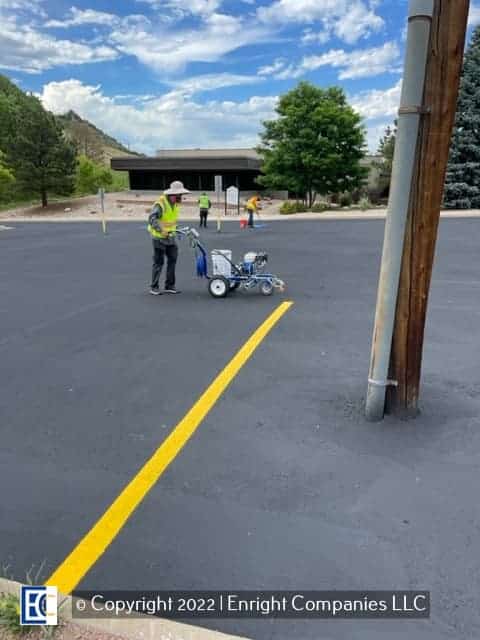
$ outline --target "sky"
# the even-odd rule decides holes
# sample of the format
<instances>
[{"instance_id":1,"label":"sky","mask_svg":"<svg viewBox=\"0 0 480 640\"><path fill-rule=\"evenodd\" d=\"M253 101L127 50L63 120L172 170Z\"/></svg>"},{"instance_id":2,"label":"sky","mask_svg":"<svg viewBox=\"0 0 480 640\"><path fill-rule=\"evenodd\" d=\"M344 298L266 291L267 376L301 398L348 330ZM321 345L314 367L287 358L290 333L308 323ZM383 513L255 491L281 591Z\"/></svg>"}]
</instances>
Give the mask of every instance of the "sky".
<instances>
[{"instance_id":1,"label":"sky","mask_svg":"<svg viewBox=\"0 0 480 640\"><path fill-rule=\"evenodd\" d=\"M24 90L38 94L45 107L57 114L71 109L133 150L152 155L157 149L249 147L257 145L263 121L274 118L277 99L303 79L323 87L341 85L353 107L364 117L369 150L374 152L387 125L393 122L400 98L408 5L407 0L123 0L101 0L5 0L0 0L0 70ZM480 1L471 3L469 31L480 22Z\"/></svg>"}]
</instances>

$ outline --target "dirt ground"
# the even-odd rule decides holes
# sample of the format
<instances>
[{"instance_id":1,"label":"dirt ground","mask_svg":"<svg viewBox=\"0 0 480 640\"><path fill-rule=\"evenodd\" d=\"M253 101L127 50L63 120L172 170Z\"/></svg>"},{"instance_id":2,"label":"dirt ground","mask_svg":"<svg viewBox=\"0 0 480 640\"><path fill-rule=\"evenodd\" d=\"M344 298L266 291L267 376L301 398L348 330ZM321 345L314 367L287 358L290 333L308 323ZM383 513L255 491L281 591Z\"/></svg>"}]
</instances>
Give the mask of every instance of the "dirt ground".
<instances>
[{"instance_id":1,"label":"dirt ground","mask_svg":"<svg viewBox=\"0 0 480 640\"><path fill-rule=\"evenodd\" d=\"M17 640L21 638L25 640L115 640L125 640L125 636L114 635L83 626L78 625L71 622L62 622L57 628L50 628L44 627L33 630L21 635L11 633L0 627L0 640ZM50 629L53 629L50 635L49 631Z\"/></svg>"},{"instance_id":2,"label":"dirt ground","mask_svg":"<svg viewBox=\"0 0 480 640\"><path fill-rule=\"evenodd\" d=\"M19 221L34 222L38 221L57 222L101 221L102 217L101 206L98 196L89 196L52 203L44 209L40 206L26 206L0 212L0 223ZM158 194L136 193L127 191L105 194L105 219L111 221L137 220L145 221ZM262 204L259 220L286 220L345 219L377 219L386 217L386 208L376 208L364 211L357 209L339 209L317 213L310 212L291 215L280 215L281 200L269 200L265 199ZM184 221L198 221L199 215L196 195L190 195L183 199L180 219ZM219 212L223 219L238 219L237 208L229 209L226 218L224 203L218 206L214 203L210 212L210 220L216 220ZM442 212L442 217L456 217L467 218L480 216L480 210L456 211L450 210ZM241 200L240 213L245 217L243 200Z\"/></svg>"},{"instance_id":3,"label":"dirt ground","mask_svg":"<svg viewBox=\"0 0 480 640\"><path fill-rule=\"evenodd\" d=\"M70 220L101 219L102 214L100 201L98 196L89 196L52 203L47 207L36 206L20 207L2 212L0 212L0 220L37 220L53 219ZM136 194L129 192L105 194L105 215L110 220L145 219L153 204L157 194ZM182 219L198 219L197 196L185 196L182 203ZM262 210L265 215L279 214L279 209L282 202L278 200L264 200ZM210 214L212 218L216 217L218 212L225 214L225 207L223 203L218 207L214 202ZM237 208L228 209L228 216L237 216ZM239 210L243 213L243 200Z\"/></svg>"}]
</instances>

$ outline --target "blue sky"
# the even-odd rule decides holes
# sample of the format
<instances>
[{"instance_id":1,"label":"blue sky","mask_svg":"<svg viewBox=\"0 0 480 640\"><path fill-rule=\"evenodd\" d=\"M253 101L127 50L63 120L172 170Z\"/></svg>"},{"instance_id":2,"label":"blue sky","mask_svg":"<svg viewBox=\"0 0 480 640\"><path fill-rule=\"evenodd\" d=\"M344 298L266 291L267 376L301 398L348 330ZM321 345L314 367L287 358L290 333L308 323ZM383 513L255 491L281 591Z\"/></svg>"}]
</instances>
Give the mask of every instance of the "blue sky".
<instances>
[{"instance_id":1,"label":"blue sky","mask_svg":"<svg viewBox=\"0 0 480 640\"><path fill-rule=\"evenodd\" d=\"M262 120L273 117L277 98L303 78L322 86L341 85L366 122L369 148L374 151L385 126L393 121L399 102L408 0L141 0L123 1L91 0L0 0L0 70L24 89L38 93L46 107L58 114L72 109L135 150L153 154L157 148L226 147L246 147L256 145ZM480 22L480 2L471 4L470 27Z\"/></svg>"}]
</instances>

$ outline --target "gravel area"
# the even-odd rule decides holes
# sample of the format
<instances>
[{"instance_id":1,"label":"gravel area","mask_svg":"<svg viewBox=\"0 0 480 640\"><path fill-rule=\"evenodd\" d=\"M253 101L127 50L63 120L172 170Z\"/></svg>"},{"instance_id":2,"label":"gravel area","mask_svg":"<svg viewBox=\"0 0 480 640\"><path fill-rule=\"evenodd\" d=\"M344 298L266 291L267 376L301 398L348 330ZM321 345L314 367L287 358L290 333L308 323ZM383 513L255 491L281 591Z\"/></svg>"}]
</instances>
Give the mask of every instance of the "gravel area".
<instances>
[{"instance_id":1,"label":"gravel area","mask_svg":"<svg viewBox=\"0 0 480 640\"><path fill-rule=\"evenodd\" d=\"M82 197L53 203L46 207L36 206L20 207L0 212L0 220L4 221L9 220L70 220L101 219L101 207L99 198L95 196ZM105 194L105 215L110 220L145 219L153 204L158 194L134 194L130 192ZM185 198L182 203L182 219L198 219L197 197L192 195ZM264 202L262 211L265 215L278 214L281 201ZM216 217L218 212L224 213L224 204L217 206L214 202L209 216ZM237 216L236 209L230 209L231 216ZM242 201L241 202L241 211L243 210Z\"/></svg>"},{"instance_id":2,"label":"gravel area","mask_svg":"<svg viewBox=\"0 0 480 640\"><path fill-rule=\"evenodd\" d=\"M0 640L17 640L21 638L25 640L101 640L125 640L126 636L114 635L88 627L78 625L71 622L63 622L56 628L50 632L50 628L43 627L21 635L11 633L0 627Z\"/></svg>"}]
</instances>

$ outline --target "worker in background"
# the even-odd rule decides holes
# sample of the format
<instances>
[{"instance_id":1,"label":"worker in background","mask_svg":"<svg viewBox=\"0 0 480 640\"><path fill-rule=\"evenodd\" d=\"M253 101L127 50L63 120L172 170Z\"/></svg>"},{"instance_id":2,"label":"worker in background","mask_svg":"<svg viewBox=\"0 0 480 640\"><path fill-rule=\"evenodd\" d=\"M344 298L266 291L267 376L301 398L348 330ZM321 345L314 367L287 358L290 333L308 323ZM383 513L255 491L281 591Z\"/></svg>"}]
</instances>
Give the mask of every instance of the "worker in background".
<instances>
[{"instance_id":1,"label":"worker in background","mask_svg":"<svg viewBox=\"0 0 480 640\"><path fill-rule=\"evenodd\" d=\"M203 192L198 201L200 212L200 227L207 228L207 220L209 211L211 207L211 202L209 198L205 192Z\"/></svg>"},{"instance_id":2,"label":"worker in background","mask_svg":"<svg viewBox=\"0 0 480 640\"><path fill-rule=\"evenodd\" d=\"M159 280L166 256L167 264L165 286L164 293L171 294L181 293L175 288L176 280L175 273L178 254L178 247L176 241L177 224L182 196L189 192L180 181L174 181L158 200L154 204L148 223L148 230L152 238L153 246L153 255L152 278L150 291L151 295L160 295Z\"/></svg>"},{"instance_id":3,"label":"worker in background","mask_svg":"<svg viewBox=\"0 0 480 640\"><path fill-rule=\"evenodd\" d=\"M248 227L253 228L254 226L254 214L257 213L260 208L260 204L261 198L257 193L247 201L246 207L248 214Z\"/></svg>"}]
</instances>

